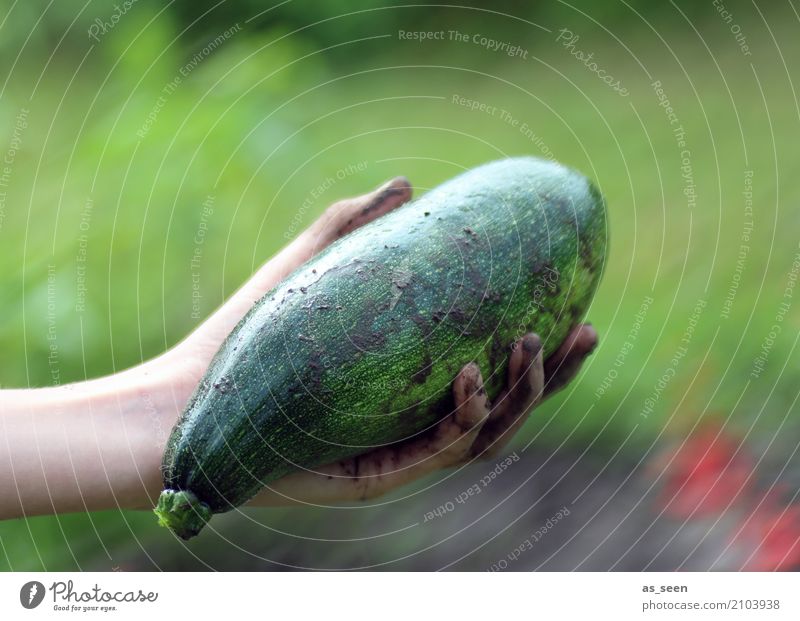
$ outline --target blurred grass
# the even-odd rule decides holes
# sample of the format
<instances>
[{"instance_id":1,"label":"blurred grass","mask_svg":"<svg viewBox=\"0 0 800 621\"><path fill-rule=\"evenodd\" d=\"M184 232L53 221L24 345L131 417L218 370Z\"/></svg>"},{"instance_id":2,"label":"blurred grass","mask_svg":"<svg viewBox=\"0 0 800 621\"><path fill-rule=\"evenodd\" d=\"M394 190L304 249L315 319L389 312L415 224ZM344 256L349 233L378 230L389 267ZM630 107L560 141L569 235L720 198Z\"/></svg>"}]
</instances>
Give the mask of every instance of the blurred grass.
<instances>
[{"instance_id":1,"label":"blurred grass","mask_svg":"<svg viewBox=\"0 0 800 621\"><path fill-rule=\"evenodd\" d=\"M260 264L334 200L367 191L397 173L408 176L420 194L466 167L509 155L541 153L537 144L502 119L452 104L454 94L503 108L534 131L556 158L594 177L609 201L611 249L605 277L589 315L601 334L601 345L579 380L535 415L518 440L546 451L563 443L590 447L593 455L640 454L665 430L687 428L706 416L729 417L744 430L754 423L765 431L779 424L796 396L796 370L782 368L794 353L791 338L777 341L763 376L742 397L742 388L774 319L797 246L796 136L800 119L791 78L797 78L797 20L785 6L766 15L772 34L750 9L747 34L754 56L744 59L723 22L705 13L700 40L676 14L659 34L635 17L618 34L630 51L579 13L560 14L547 24L586 33L579 43L630 90L623 99L553 41L556 35L529 29L508 30L532 51L529 60L509 59L471 45L399 42L387 25L338 40L354 50L345 64L284 24L235 35L196 67L165 100L145 138L137 136L167 85L203 44L173 40L177 26L165 17L142 29L151 16L144 9L132 12L98 46L110 61L65 54L25 56L0 97L0 126L11 129L21 108L29 109L28 125L15 158L0 237L0 314L0 382L5 386L43 386L53 382L48 356L48 266L54 266L59 381L63 383L114 372L156 355L181 340L200 320L193 316L191 260L206 198L213 196L214 208L202 246L200 318L211 312ZM158 529L150 514L108 512L0 523L0 567L11 569L108 569L122 565L145 566L151 552L161 567L201 566ZM649 83L661 80L687 134L699 202L688 208L675 138ZM743 224L744 170L753 170L754 233L730 318L719 317L732 280ZM697 299L707 300L689 351L649 417L639 413L675 352ZM316 533L327 518L325 512L287 510L258 515L279 530L288 519ZM646 296L654 300L625 364L613 367ZM363 162L365 171L343 177L302 213L309 191L342 168ZM86 249L86 306L77 313L77 256ZM373 53L359 54L360 38L391 34ZM387 557L420 544L411 534L402 543L382 544ZM260 531L236 516L224 517L252 541ZM422 514L411 505L438 506L435 493L404 502L403 509ZM482 31L503 36L504 17L486 18ZM620 373L603 397L595 394L612 368ZM214 558L214 543L198 544L200 558ZM792 311L783 329L795 334L799 315Z\"/></svg>"}]
</instances>

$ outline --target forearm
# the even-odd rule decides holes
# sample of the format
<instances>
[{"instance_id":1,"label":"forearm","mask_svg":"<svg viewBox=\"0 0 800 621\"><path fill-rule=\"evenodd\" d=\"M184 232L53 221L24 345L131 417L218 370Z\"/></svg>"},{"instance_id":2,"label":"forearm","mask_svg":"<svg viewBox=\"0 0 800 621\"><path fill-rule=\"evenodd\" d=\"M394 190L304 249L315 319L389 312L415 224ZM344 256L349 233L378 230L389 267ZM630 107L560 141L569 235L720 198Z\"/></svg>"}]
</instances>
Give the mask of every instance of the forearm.
<instances>
[{"instance_id":1,"label":"forearm","mask_svg":"<svg viewBox=\"0 0 800 621\"><path fill-rule=\"evenodd\" d=\"M56 387L0 391L0 519L46 514L113 509L139 509L153 506L162 488L160 466L167 439L181 411L220 343L256 299L314 252L313 233L306 231L262 268L249 282L180 346L157 359L112 376Z\"/></svg>"},{"instance_id":2,"label":"forearm","mask_svg":"<svg viewBox=\"0 0 800 621\"><path fill-rule=\"evenodd\" d=\"M407 179L396 178L369 194L337 203L268 262L214 314L171 351L157 359L130 370L104 378L53 388L0 391L0 519L65 512L152 507L162 489L160 465L167 439L179 415L223 341L251 306L280 280L333 241L405 202L412 193ZM289 488L259 495L260 504L289 504L294 483Z\"/></svg>"},{"instance_id":3,"label":"forearm","mask_svg":"<svg viewBox=\"0 0 800 621\"><path fill-rule=\"evenodd\" d=\"M170 386L170 377L180 377L170 373L165 360L161 359L112 376L58 387L0 391L0 519L55 513L120 508L141 508L149 506L160 490L160 461L167 438L186 397L186 386L177 382Z\"/></svg>"}]
</instances>

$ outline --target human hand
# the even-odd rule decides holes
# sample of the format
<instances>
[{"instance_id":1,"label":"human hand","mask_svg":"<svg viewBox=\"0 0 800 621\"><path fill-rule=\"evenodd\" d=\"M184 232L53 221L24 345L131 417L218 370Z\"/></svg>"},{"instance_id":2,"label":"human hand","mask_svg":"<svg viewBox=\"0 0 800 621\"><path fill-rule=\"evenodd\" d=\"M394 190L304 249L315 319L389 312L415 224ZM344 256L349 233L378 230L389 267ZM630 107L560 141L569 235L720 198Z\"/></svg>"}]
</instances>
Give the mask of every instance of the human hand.
<instances>
[{"instance_id":1,"label":"human hand","mask_svg":"<svg viewBox=\"0 0 800 621\"><path fill-rule=\"evenodd\" d=\"M258 506L271 506L297 503L324 504L375 497L438 470L497 455L522 426L532 410L539 402L567 384L578 371L584 359L595 347L598 335L589 324L574 327L562 345L547 361L542 361L540 337L530 333L514 345L509 362L506 388L491 405L483 389L480 370L473 364L466 365L454 380L453 389L455 408L453 413L424 435L313 470L294 473L273 482L248 504ZM181 361L194 363L184 373L186 399L199 381L223 340L254 303L292 271L339 238L401 205L411 198L411 187L405 178L397 177L368 194L336 203L293 242L266 264L218 311L192 334L175 352Z\"/></svg>"},{"instance_id":2,"label":"human hand","mask_svg":"<svg viewBox=\"0 0 800 621\"><path fill-rule=\"evenodd\" d=\"M543 362L541 339L535 334L529 333L516 343L510 356L506 387L491 405L484 389L479 368L474 363L466 364L453 382L454 411L434 428L418 437L392 445L379 448L361 455L312 470L293 473L273 482L259 493L249 504L263 506L297 503L318 505L373 498L441 469L458 466L497 455L524 424L533 410L541 401L562 389L575 377L585 359L597 345L597 333L590 324L581 324L573 329L556 352Z\"/></svg>"},{"instance_id":3,"label":"human hand","mask_svg":"<svg viewBox=\"0 0 800 621\"><path fill-rule=\"evenodd\" d=\"M540 337L529 333L514 346L509 362L506 388L491 405L483 388L480 370L473 363L464 367L453 382L454 412L424 435L313 470L294 473L273 482L251 501L250 505L265 506L293 503L330 503L375 497L435 471L498 454L522 426L534 407L542 400L567 384L578 371L584 359L595 347L598 335L589 324L575 327L558 351L546 361L542 361ZM187 385L193 390L223 340L255 302L289 273L342 236L390 211L411 198L411 187L404 177L396 177L369 194L335 203L308 229L261 269L177 350L181 358L197 363L187 373Z\"/></svg>"}]
</instances>

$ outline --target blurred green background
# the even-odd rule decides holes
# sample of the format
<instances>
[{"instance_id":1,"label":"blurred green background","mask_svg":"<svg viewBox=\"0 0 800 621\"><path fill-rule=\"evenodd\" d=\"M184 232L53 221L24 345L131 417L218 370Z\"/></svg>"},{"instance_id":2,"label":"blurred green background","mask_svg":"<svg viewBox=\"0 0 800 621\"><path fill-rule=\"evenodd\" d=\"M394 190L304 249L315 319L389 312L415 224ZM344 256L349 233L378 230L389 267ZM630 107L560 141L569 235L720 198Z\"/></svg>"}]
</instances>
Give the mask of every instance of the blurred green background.
<instances>
[{"instance_id":1,"label":"blurred green background","mask_svg":"<svg viewBox=\"0 0 800 621\"><path fill-rule=\"evenodd\" d=\"M336 199L365 192L398 173L410 178L418 195L469 166L513 154L550 155L595 179L608 200L611 247L605 277L589 314L602 343L577 381L528 423L511 448L541 455L570 449L586 463L632 470L657 447L710 419L736 430L777 470L793 459L797 441L797 302L783 296L798 247L800 88L800 18L791 2L499 2L484 6L398 6L385 0L369 2L135 2L115 21L115 2L60 3L1 1L0 9L0 149L13 151L0 205L0 383L5 387L42 386L104 375L154 357L181 340L259 266ZM13 570L340 567L435 568L465 556L461 568L482 569L511 545L482 544L498 531L519 516L496 511L472 527L411 525L462 489L463 478L395 501L392 497L364 510L287 509L230 514L219 519L220 535L206 535L187 546L172 539L148 513L118 512L38 518L0 523L0 567ZM689 347L646 418L640 415L679 346L698 300L705 302ZM759 377L750 375L784 301L790 305ZM310 191L347 166L361 167L309 202ZM516 57L472 41L475 34L520 48ZM398 31L443 31L446 40L403 40ZM454 95L508 111L492 114L454 103ZM678 121L672 124L653 84L659 80ZM200 229L205 232L201 264L190 265ZM50 325L57 331L58 359L48 361ZM600 70L617 80L625 95L599 79ZM213 197L213 215L202 215L207 197ZM57 287L56 304L48 294L48 277ZM450 39L450 30L468 35L466 43ZM199 283L199 306L193 306L193 282ZM566 48L566 30L580 38ZM636 335L637 312L647 307Z\"/></svg>"}]
</instances>

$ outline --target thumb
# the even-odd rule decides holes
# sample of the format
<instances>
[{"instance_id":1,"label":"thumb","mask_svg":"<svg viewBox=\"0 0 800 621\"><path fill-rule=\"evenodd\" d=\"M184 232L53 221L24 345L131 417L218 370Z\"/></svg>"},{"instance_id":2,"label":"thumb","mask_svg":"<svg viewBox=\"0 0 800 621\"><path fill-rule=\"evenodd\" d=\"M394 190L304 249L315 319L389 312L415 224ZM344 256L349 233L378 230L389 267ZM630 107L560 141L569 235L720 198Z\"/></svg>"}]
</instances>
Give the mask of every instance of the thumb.
<instances>
[{"instance_id":1,"label":"thumb","mask_svg":"<svg viewBox=\"0 0 800 621\"><path fill-rule=\"evenodd\" d=\"M368 194L339 201L328 208L315 224L313 232L317 246L326 245L391 211L409 200L412 195L412 189L409 181L403 176L393 178Z\"/></svg>"}]
</instances>

